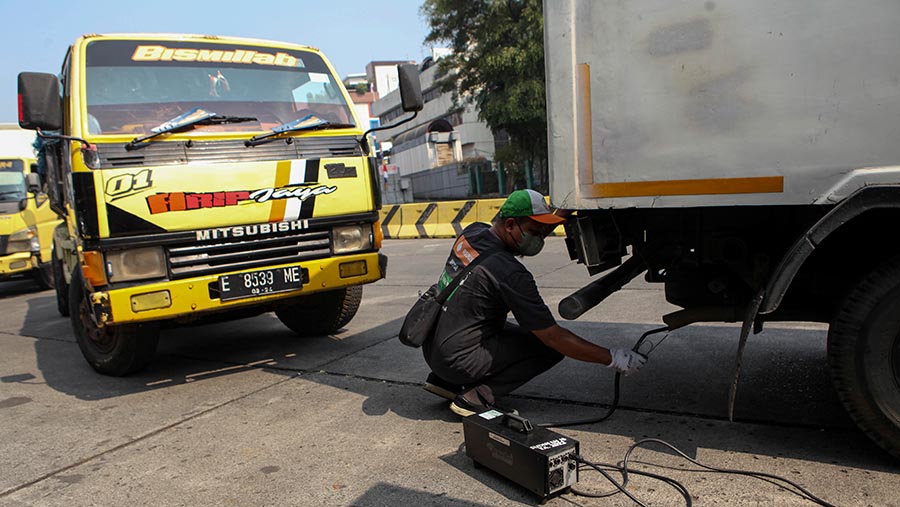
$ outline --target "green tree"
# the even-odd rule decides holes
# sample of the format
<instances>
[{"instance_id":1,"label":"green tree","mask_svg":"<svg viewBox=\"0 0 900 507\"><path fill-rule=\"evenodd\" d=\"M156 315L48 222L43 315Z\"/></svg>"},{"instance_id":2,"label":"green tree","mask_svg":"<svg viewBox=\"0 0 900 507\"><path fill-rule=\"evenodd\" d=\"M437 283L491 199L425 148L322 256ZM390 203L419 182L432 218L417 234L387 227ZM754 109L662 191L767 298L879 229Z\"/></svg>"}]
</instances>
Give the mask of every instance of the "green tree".
<instances>
[{"instance_id":1,"label":"green tree","mask_svg":"<svg viewBox=\"0 0 900 507\"><path fill-rule=\"evenodd\" d=\"M498 152L511 173L521 173L524 160L531 163L537 172L545 174L547 151L546 103L545 97L542 6L540 0L425 0L421 10L429 23L430 30L425 43L447 44L454 52L439 61L439 84L443 91L452 91L456 108L465 103L474 103L481 119L494 131L505 130L511 139L509 147ZM542 190L546 192L546 177L540 177Z\"/></svg>"}]
</instances>

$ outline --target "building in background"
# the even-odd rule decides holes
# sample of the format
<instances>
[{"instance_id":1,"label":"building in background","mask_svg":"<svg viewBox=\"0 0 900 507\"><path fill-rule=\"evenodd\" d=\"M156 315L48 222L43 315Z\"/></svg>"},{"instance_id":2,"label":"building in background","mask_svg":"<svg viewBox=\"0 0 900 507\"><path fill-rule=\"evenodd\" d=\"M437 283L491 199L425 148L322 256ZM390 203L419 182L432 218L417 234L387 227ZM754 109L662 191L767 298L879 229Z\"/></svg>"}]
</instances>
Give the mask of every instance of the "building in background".
<instances>
[{"instance_id":1,"label":"building in background","mask_svg":"<svg viewBox=\"0 0 900 507\"><path fill-rule=\"evenodd\" d=\"M404 191L402 202L410 201L415 191L415 198L440 199L464 198L491 193L491 189L482 185L482 173L491 172L495 146L495 136L486 124L478 119L478 114L473 105L454 106L451 92L443 93L435 82L438 69L435 59L447 54L447 50L437 48L421 65L420 79L425 105L415 119L408 123L374 134L383 151L380 155L390 177L386 180L389 185L395 178ZM381 124L394 121L405 114L402 110L398 90L383 94L371 105L373 115L378 117ZM386 192L386 202L390 202L390 192Z\"/></svg>"},{"instance_id":2,"label":"building in background","mask_svg":"<svg viewBox=\"0 0 900 507\"><path fill-rule=\"evenodd\" d=\"M399 81L397 65L416 62L405 60L391 60L387 61L374 61L367 64L365 73L349 74L342 80L354 104L356 114L365 129L377 127L381 124L377 115L373 114L372 105L379 97L390 93L399 88ZM376 139L376 148L379 152L390 149L390 144L384 145Z\"/></svg>"},{"instance_id":3,"label":"building in background","mask_svg":"<svg viewBox=\"0 0 900 507\"><path fill-rule=\"evenodd\" d=\"M369 82L365 73L360 73L356 74L349 74L343 79L343 83L347 90L354 105L356 114L364 129L367 129L379 126L379 121L377 117L373 115L371 106L376 99L376 95L372 90L372 84Z\"/></svg>"},{"instance_id":4,"label":"building in background","mask_svg":"<svg viewBox=\"0 0 900 507\"><path fill-rule=\"evenodd\" d=\"M399 87L399 81L397 69L397 64L413 63L417 62L406 60L393 60L389 61L373 61L366 65L366 75L367 81L372 85L372 90L376 95L376 99L387 95Z\"/></svg>"},{"instance_id":5,"label":"building in background","mask_svg":"<svg viewBox=\"0 0 900 507\"><path fill-rule=\"evenodd\" d=\"M479 120L477 111L472 105L454 106L451 92L443 93L435 82L438 71L437 60L451 53L447 48L432 48L432 55L421 62L419 75L425 106L412 121L391 129L371 133L380 169L383 194L385 203L410 202L423 199L466 199L475 196L490 196L499 195L498 173L493 163L495 147L503 144L506 135L502 132L495 135L485 123ZM403 60L371 61L366 67L366 72L346 75L343 81L354 104L360 122L370 128L393 122L405 115L400 104L397 64L416 63Z\"/></svg>"}]
</instances>

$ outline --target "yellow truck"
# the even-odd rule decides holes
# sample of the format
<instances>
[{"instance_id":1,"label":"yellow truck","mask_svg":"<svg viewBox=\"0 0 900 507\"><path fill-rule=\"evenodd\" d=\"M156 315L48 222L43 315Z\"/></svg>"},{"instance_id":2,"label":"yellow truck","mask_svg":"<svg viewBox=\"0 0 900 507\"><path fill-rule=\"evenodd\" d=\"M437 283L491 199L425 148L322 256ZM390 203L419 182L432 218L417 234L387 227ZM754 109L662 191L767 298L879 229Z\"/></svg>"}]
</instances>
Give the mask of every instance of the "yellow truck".
<instances>
[{"instance_id":1,"label":"yellow truck","mask_svg":"<svg viewBox=\"0 0 900 507\"><path fill-rule=\"evenodd\" d=\"M0 124L0 279L8 280L23 277L31 277L44 289L53 287L53 273L51 265L51 247L54 229L60 222L59 218L50 208L47 196L43 191L41 178L37 172L33 148L34 134L13 124Z\"/></svg>"},{"instance_id":2,"label":"yellow truck","mask_svg":"<svg viewBox=\"0 0 900 507\"><path fill-rule=\"evenodd\" d=\"M61 278L56 285L60 312L70 317L81 352L96 371L121 376L144 368L154 355L161 326L246 317L270 311L298 335L322 335L336 331L352 319L360 303L363 285L385 277L387 258L378 252L382 240L377 222L381 199L368 138L356 117L349 96L324 55L313 47L259 40L206 35L114 34L80 36L67 52L59 75L24 72L19 74L19 125L36 131L44 143L38 155L47 166L50 204L66 221L55 233L53 263ZM416 113L423 104L416 66L404 65L398 70L404 110Z\"/></svg>"}]
</instances>

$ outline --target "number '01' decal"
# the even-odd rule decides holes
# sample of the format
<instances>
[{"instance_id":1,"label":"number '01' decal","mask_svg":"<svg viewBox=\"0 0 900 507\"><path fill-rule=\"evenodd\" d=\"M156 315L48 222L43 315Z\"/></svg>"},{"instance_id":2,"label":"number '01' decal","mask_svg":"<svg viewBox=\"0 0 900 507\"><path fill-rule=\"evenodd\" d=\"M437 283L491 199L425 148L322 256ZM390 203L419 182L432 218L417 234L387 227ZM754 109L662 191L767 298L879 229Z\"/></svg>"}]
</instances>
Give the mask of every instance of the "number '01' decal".
<instances>
[{"instance_id":1,"label":"number '01' decal","mask_svg":"<svg viewBox=\"0 0 900 507\"><path fill-rule=\"evenodd\" d=\"M115 198L120 198L132 193L147 189L152 186L152 172L149 168L134 174L122 174L114 176L107 181L105 191L106 194Z\"/></svg>"}]
</instances>

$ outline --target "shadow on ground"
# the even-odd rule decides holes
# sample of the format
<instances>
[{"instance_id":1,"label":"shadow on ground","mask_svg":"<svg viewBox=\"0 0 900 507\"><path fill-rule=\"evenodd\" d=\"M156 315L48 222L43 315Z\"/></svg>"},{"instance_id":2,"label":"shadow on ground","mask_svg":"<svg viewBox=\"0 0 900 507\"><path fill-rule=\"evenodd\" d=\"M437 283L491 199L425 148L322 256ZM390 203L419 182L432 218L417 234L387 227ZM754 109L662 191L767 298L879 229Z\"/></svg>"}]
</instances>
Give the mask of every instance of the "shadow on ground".
<instances>
[{"instance_id":1,"label":"shadow on ground","mask_svg":"<svg viewBox=\"0 0 900 507\"><path fill-rule=\"evenodd\" d=\"M18 296L46 291L52 294L52 289L44 289L37 285L35 281L27 277L23 277L11 279L0 280L0 299L4 299Z\"/></svg>"},{"instance_id":2,"label":"shadow on ground","mask_svg":"<svg viewBox=\"0 0 900 507\"><path fill-rule=\"evenodd\" d=\"M357 507L396 506L438 506L471 507L489 507L489 504L477 503L452 497L444 493L433 494L426 491L422 491L406 488L385 483L378 483L350 504Z\"/></svg>"},{"instance_id":3,"label":"shadow on ground","mask_svg":"<svg viewBox=\"0 0 900 507\"><path fill-rule=\"evenodd\" d=\"M724 420L724 400L733 364L732 343L721 339L734 335L734 329L709 326L692 329L689 336L672 336L654 355L645 372L624 382L620 412L606 423L577 427L578 431L638 438L668 436L674 426L684 437L672 442L690 455L696 455L700 440L705 448L844 464L863 468L896 470L896 465L849 423L830 387L822 350L798 347L802 341L820 339L820 331L789 330L790 337L751 337L750 347L761 355L747 357L738 400L737 424ZM459 421L447 408L448 403L420 389L427 371L419 351L403 347L395 338L401 323L399 318L369 328L361 318L331 337L296 338L271 313L237 322L163 330L157 359L143 372L122 379L95 374L80 356L66 318L47 319L47 306L56 303L50 296L31 299L21 334L35 337L36 363L48 387L83 400L99 400L170 387L256 369L333 386L364 396L360 411L366 416L380 416L390 411L412 420ZM605 369L570 361L535 379L508 398L521 412L537 422L586 418L606 411L612 398L612 375ZM618 346L627 345L649 327L645 325L593 323L569 324L585 336L603 336ZM35 382L37 377L24 370L3 376L2 382ZM684 361L684 357L725 364L721 369L698 368ZM633 427L634 420L640 421L640 429ZM579 329L589 325L590 333Z\"/></svg>"},{"instance_id":4,"label":"shadow on ground","mask_svg":"<svg viewBox=\"0 0 900 507\"><path fill-rule=\"evenodd\" d=\"M162 330L156 358L144 371L125 377L108 377L95 373L84 360L72 335L68 319L54 319L52 331L48 330L46 321L29 322L28 318L20 334L36 337L35 348L38 368L49 387L82 400L99 400L165 388L260 368L278 374L293 376L316 370L320 365L368 346L372 335L388 339L380 328L393 328L393 323L365 330L364 335L352 334L346 329L327 337L299 338L269 315L263 315L236 326L232 323ZM28 375L16 372L0 380L6 383Z\"/></svg>"}]
</instances>

